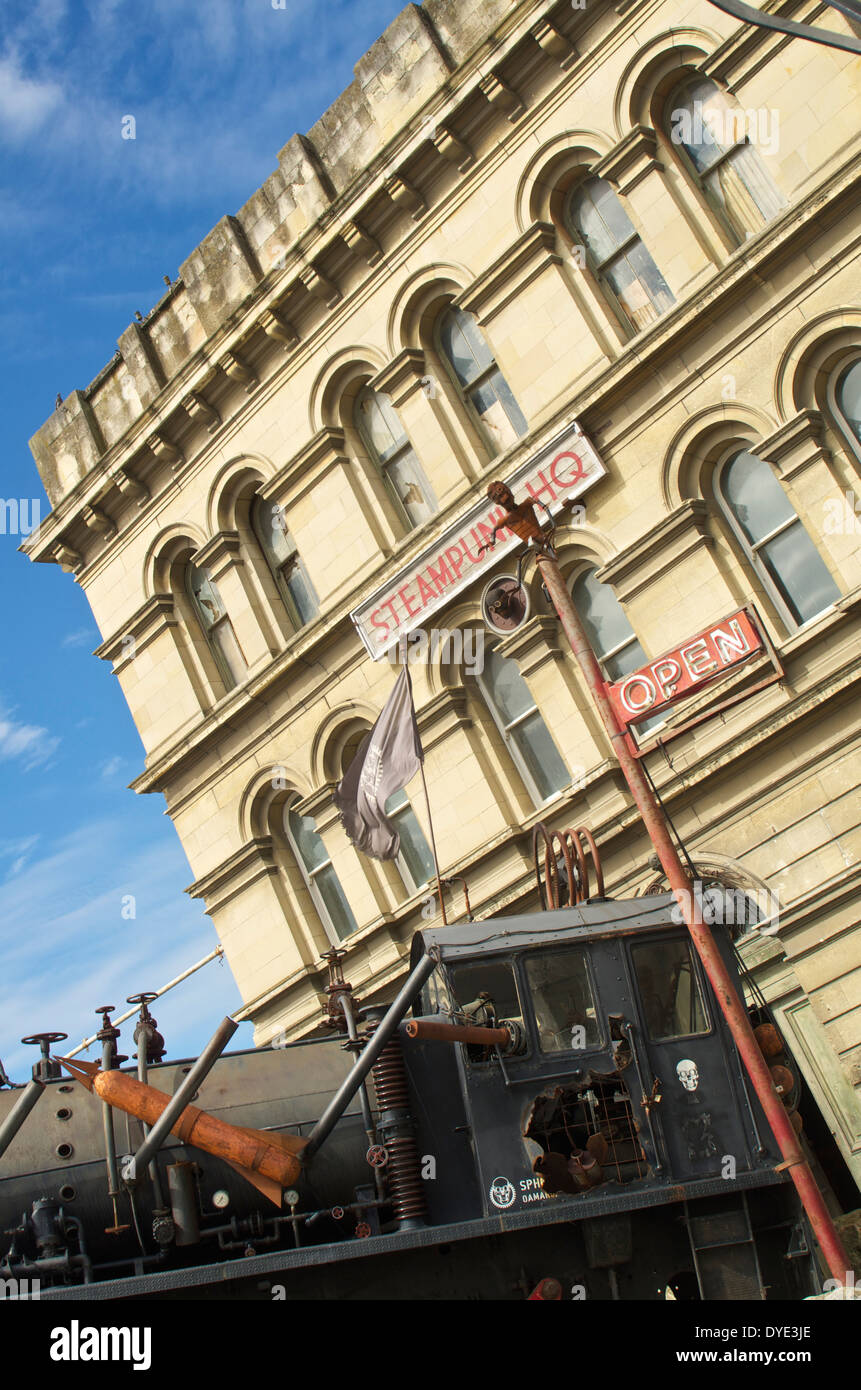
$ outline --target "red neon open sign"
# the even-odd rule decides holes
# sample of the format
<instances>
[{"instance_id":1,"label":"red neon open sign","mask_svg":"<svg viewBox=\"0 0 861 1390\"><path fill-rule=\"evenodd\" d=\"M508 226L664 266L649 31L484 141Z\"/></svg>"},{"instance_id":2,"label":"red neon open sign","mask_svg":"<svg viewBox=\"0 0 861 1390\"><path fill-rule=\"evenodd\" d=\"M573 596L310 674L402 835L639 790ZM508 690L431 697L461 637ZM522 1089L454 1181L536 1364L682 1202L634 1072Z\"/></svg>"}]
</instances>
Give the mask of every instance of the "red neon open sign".
<instances>
[{"instance_id":1,"label":"red neon open sign","mask_svg":"<svg viewBox=\"0 0 861 1390\"><path fill-rule=\"evenodd\" d=\"M617 715L623 725L635 724L691 694L729 669L749 659L765 646L748 611L743 608L654 661L608 686L609 695Z\"/></svg>"}]
</instances>

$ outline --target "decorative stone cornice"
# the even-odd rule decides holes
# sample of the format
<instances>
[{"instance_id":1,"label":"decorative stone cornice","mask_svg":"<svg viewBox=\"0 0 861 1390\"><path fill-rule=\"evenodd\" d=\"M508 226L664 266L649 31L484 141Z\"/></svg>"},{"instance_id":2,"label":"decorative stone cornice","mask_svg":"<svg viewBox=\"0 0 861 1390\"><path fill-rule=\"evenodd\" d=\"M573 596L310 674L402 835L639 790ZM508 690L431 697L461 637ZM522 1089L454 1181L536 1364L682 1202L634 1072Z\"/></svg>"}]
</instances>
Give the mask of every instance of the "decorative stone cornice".
<instances>
[{"instance_id":1,"label":"decorative stone cornice","mask_svg":"<svg viewBox=\"0 0 861 1390\"><path fill-rule=\"evenodd\" d=\"M111 517L101 508L94 504L83 507L81 515L84 522L88 529L98 536L108 539L115 537L117 533L117 526Z\"/></svg>"},{"instance_id":2,"label":"decorative stone cornice","mask_svg":"<svg viewBox=\"0 0 861 1390\"><path fill-rule=\"evenodd\" d=\"M622 195L627 195L653 170L661 171L662 167L657 157L657 140L655 132L642 126L635 126L593 169L592 173L613 183Z\"/></svg>"},{"instance_id":3,"label":"decorative stone cornice","mask_svg":"<svg viewBox=\"0 0 861 1390\"><path fill-rule=\"evenodd\" d=\"M464 172L475 162L475 155L468 145L456 136L444 124L436 127L432 138L432 142L440 155L449 162L455 164L460 172Z\"/></svg>"},{"instance_id":4,"label":"decorative stone cornice","mask_svg":"<svg viewBox=\"0 0 861 1390\"><path fill-rule=\"evenodd\" d=\"M105 640L96 650L95 655L101 659L114 662L114 674L119 674L132 659L158 636L172 626L177 625L172 594L157 594L145 602L130 618L122 629Z\"/></svg>"},{"instance_id":5,"label":"decorative stone cornice","mask_svg":"<svg viewBox=\"0 0 861 1390\"><path fill-rule=\"evenodd\" d=\"M271 309L264 311L259 321L259 326L267 337L287 348L295 346L300 340L300 335L289 320L278 311Z\"/></svg>"},{"instance_id":6,"label":"decorative stone cornice","mask_svg":"<svg viewBox=\"0 0 861 1390\"><path fill-rule=\"evenodd\" d=\"M479 89L493 107L503 113L509 121L516 122L525 112L526 108L521 98L508 83L494 71L479 83Z\"/></svg>"},{"instance_id":7,"label":"decorative stone cornice","mask_svg":"<svg viewBox=\"0 0 861 1390\"><path fill-rule=\"evenodd\" d=\"M527 285L550 266L562 265L562 259L558 252L556 229L549 223L534 223L485 271L459 296L456 302L466 310L477 315L482 323L488 323L513 299L520 295Z\"/></svg>"},{"instance_id":8,"label":"decorative stone cornice","mask_svg":"<svg viewBox=\"0 0 861 1390\"><path fill-rule=\"evenodd\" d=\"M315 435L261 489L261 495L268 500L295 502L321 481L333 467L350 467L350 461L345 451L344 430L326 427Z\"/></svg>"},{"instance_id":9,"label":"decorative stone cornice","mask_svg":"<svg viewBox=\"0 0 861 1390\"><path fill-rule=\"evenodd\" d=\"M242 385L248 394L252 393L259 384L259 379L253 370L234 353L228 352L219 359L218 366L230 379Z\"/></svg>"},{"instance_id":10,"label":"decorative stone cornice","mask_svg":"<svg viewBox=\"0 0 861 1390\"><path fill-rule=\"evenodd\" d=\"M364 260L371 266L378 264L382 259L383 253L379 244L357 221L348 221L341 229L340 235L352 253Z\"/></svg>"},{"instance_id":11,"label":"decorative stone cornice","mask_svg":"<svg viewBox=\"0 0 861 1390\"><path fill-rule=\"evenodd\" d=\"M823 441L824 423L820 412L813 410L803 410L772 434L757 444L757 456L776 465L784 479L791 481L815 463L829 461L829 453Z\"/></svg>"},{"instance_id":12,"label":"decorative stone cornice","mask_svg":"<svg viewBox=\"0 0 861 1390\"><path fill-rule=\"evenodd\" d=\"M688 556L702 546L711 546L712 540L709 529L708 506L702 499L692 499L685 502L645 535L628 546L597 572L599 582L610 584L623 602L628 601L661 575L683 563Z\"/></svg>"},{"instance_id":13,"label":"decorative stone cornice","mask_svg":"<svg viewBox=\"0 0 861 1390\"><path fill-rule=\"evenodd\" d=\"M391 177L385 181L385 191L399 211L407 212L414 221L419 221L427 210L426 201L416 188L405 178L399 174Z\"/></svg>"},{"instance_id":14,"label":"decorative stone cornice","mask_svg":"<svg viewBox=\"0 0 861 1390\"><path fill-rule=\"evenodd\" d=\"M181 451L170 441L157 431L147 441L150 450L158 461L166 464L175 472L184 464L184 457Z\"/></svg>"},{"instance_id":15,"label":"decorative stone cornice","mask_svg":"<svg viewBox=\"0 0 861 1390\"><path fill-rule=\"evenodd\" d=\"M262 878L278 877L278 869L275 862L272 836L253 838L215 868L187 887L185 891L191 898L204 900L209 913L216 912L231 900Z\"/></svg>"},{"instance_id":16,"label":"decorative stone cornice","mask_svg":"<svg viewBox=\"0 0 861 1390\"><path fill-rule=\"evenodd\" d=\"M563 649L563 637L558 619L553 615L534 615L526 623L499 643L498 650L501 656L515 659L523 676L527 677L559 655Z\"/></svg>"},{"instance_id":17,"label":"decorative stone cornice","mask_svg":"<svg viewBox=\"0 0 861 1390\"><path fill-rule=\"evenodd\" d=\"M216 584L223 574L236 565L242 563L240 538L237 532L220 531L209 539L194 556L194 563L196 567L204 570Z\"/></svg>"},{"instance_id":18,"label":"decorative stone cornice","mask_svg":"<svg viewBox=\"0 0 861 1390\"><path fill-rule=\"evenodd\" d=\"M573 43L546 19L541 19L531 30L532 36L547 56L555 60L563 70L567 70L576 60L579 55L577 50Z\"/></svg>"},{"instance_id":19,"label":"decorative stone cornice","mask_svg":"<svg viewBox=\"0 0 861 1390\"><path fill-rule=\"evenodd\" d=\"M64 572L76 574L84 567L84 560L81 554L66 543L61 541L53 549L53 558Z\"/></svg>"},{"instance_id":20,"label":"decorative stone cornice","mask_svg":"<svg viewBox=\"0 0 861 1390\"><path fill-rule=\"evenodd\" d=\"M311 296L325 304L326 308L332 308L341 300L342 296L340 289L323 272L313 265L308 265L300 273L299 279Z\"/></svg>"},{"instance_id":21,"label":"decorative stone cornice","mask_svg":"<svg viewBox=\"0 0 861 1390\"><path fill-rule=\"evenodd\" d=\"M140 507L144 507L151 497L150 491L130 470L128 465L115 470L110 477L124 498Z\"/></svg>"},{"instance_id":22,"label":"decorative stone cornice","mask_svg":"<svg viewBox=\"0 0 861 1390\"><path fill-rule=\"evenodd\" d=\"M397 355L370 383L373 389L390 396L396 408L413 395L421 386L426 377L426 364L425 353L421 350L413 348L406 348Z\"/></svg>"},{"instance_id":23,"label":"decorative stone cornice","mask_svg":"<svg viewBox=\"0 0 861 1390\"><path fill-rule=\"evenodd\" d=\"M293 803L293 807L299 814L314 818L318 833L322 835L339 821L339 814L334 802L335 783L325 783L303 799Z\"/></svg>"},{"instance_id":24,"label":"decorative stone cornice","mask_svg":"<svg viewBox=\"0 0 861 1390\"><path fill-rule=\"evenodd\" d=\"M194 423L203 423L208 433L213 434L221 426L221 417L215 409L199 392L193 391L184 397L181 403L183 408Z\"/></svg>"},{"instance_id":25,"label":"decorative stone cornice","mask_svg":"<svg viewBox=\"0 0 861 1390\"><path fill-rule=\"evenodd\" d=\"M417 723L425 755L459 729L468 729L473 724L468 712L468 693L464 686L452 686L444 689L417 713Z\"/></svg>"}]
</instances>

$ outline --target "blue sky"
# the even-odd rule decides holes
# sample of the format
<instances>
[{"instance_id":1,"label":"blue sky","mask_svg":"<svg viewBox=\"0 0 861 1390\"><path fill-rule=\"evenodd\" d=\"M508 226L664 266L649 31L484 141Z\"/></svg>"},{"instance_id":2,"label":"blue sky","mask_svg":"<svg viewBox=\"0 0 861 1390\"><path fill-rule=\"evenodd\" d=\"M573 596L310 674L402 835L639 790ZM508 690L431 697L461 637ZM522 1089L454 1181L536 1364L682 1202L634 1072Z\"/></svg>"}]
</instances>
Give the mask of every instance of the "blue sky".
<instances>
[{"instance_id":1,"label":"blue sky","mask_svg":"<svg viewBox=\"0 0 861 1390\"><path fill-rule=\"evenodd\" d=\"M306 131L353 77L353 65L404 6L396 0L286 0L285 10L257 0L2 0L0 26L0 394L4 435L0 471L0 498L45 500L27 442L53 410L55 395L86 386L114 353L117 339L139 309L144 315L163 293L163 282L225 213L234 213L277 165L277 152L295 131ZM0 1056L14 1080L27 1079L32 1053L18 1044L22 1034L65 1030L76 1043L94 1029L96 1007L164 983L213 948L217 937L201 906L183 894L193 875L159 796L137 797L126 788L143 767L142 746L111 668L90 655L100 639L81 589L55 566L34 565L18 552L19 537L0 533ZM214 961L154 1008L172 1056L191 1055L240 1000L227 965ZM135 115L136 140L121 139L122 117ZM243 1025L232 1045L251 1045L251 1025Z\"/></svg>"}]
</instances>

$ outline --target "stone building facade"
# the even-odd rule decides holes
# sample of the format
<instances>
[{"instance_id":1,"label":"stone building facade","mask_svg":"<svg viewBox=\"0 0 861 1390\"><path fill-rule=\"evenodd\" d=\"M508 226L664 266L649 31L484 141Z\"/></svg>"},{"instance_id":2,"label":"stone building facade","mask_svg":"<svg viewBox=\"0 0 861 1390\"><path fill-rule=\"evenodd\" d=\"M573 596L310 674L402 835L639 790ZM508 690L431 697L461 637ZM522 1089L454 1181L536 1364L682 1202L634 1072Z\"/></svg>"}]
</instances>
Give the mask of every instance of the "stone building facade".
<instances>
[{"instance_id":1,"label":"stone building facade","mask_svg":"<svg viewBox=\"0 0 861 1390\"><path fill-rule=\"evenodd\" d=\"M599 841L610 893L629 896L663 885L564 636L532 576L529 620L496 640L483 627L479 599L490 577L513 566L499 551L479 562L480 525L464 534L492 478L519 479L548 502L572 476L557 461L578 451L593 462L557 532L560 560L608 675L626 673L746 604L754 604L774 648L642 732L646 765L702 878L774 896L777 930L743 933L741 948L779 1014L799 1066L850 1173L861 1182L861 821L858 690L861 661L861 387L859 62L844 53L741 25L703 1L430 0L407 6L357 66L355 80L309 132L287 142L268 181L191 252L179 277L88 388L69 395L31 442L53 511L24 547L33 560L60 564L84 589L146 750L135 791L162 793L235 977L258 1042L317 1028L326 949L343 942L347 976L364 1000L386 998L404 973L412 931L438 908L428 883L428 823L416 780L393 810L404 834L401 859L386 864L358 856L338 823L331 792L393 685L385 643L429 615L465 641L412 666L441 871L465 878L478 916L534 905L531 828L588 824ZM781 11L806 20L817 7L788 0Z\"/></svg>"}]
</instances>

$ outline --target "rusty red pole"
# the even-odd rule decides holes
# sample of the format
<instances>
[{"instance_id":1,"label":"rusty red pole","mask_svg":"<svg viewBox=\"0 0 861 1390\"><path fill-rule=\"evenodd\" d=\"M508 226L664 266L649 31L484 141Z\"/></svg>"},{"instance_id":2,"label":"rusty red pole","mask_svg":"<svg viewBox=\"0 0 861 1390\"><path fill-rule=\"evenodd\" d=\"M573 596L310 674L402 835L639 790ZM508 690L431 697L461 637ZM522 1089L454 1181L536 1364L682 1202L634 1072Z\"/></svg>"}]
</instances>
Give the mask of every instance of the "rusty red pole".
<instances>
[{"instance_id":1,"label":"rusty red pole","mask_svg":"<svg viewBox=\"0 0 861 1390\"><path fill-rule=\"evenodd\" d=\"M757 1044L745 1008L700 911L665 820L638 760L633 756L612 707L603 676L555 557L540 554L537 561L545 584L612 743L614 751L683 916L694 945L782 1154L782 1165L792 1178L832 1276L844 1284L851 1265L812 1173L802 1153L786 1111L774 1087L767 1064Z\"/></svg>"}]
</instances>

